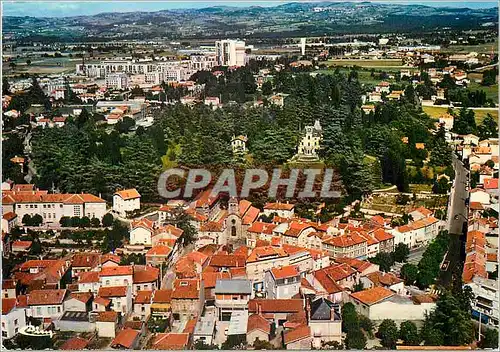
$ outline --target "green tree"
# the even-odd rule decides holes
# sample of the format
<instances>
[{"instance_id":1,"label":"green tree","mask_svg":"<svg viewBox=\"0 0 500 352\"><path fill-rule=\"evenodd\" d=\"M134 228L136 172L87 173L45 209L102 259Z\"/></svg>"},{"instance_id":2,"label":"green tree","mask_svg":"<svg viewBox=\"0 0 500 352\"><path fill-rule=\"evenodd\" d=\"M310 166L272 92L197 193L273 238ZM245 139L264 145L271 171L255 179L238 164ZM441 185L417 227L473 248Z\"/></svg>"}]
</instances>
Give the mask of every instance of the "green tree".
<instances>
[{"instance_id":1,"label":"green tree","mask_svg":"<svg viewBox=\"0 0 500 352\"><path fill-rule=\"evenodd\" d=\"M401 323L400 328L400 339L403 340L404 345L415 346L419 345L421 341L420 335L419 335L417 326L416 326L414 322L409 321L405 321Z\"/></svg>"},{"instance_id":2,"label":"green tree","mask_svg":"<svg viewBox=\"0 0 500 352\"><path fill-rule=\"evenodd\" d=\"M30 225L33 226L39 226L43 223L43 219L41 215L37 214L36 214L31 218L31 221Z\"/></svg>"},{"instance_id":3,"label":"green tree","mask_svg":"<svg viewBox=\"0 0 500 352\"><path fill-rule=\"evenodd\" d=\"M102 223L104 227L108 227L113 225L114 218L113 217L111 213L108 213L104 215L102 219Z\"/></svg>"},{"instance_id":4,"label":"green tree","mask_svg":"<svg viewBox=\"0 0 500 352\"><path fill-rule=\"evenodd\" d=\"M2 95L6 95L10 94L10 85L8 80L7 77L4 76L2 79Z\"/></svg>"},{"instance_id":5,"label":"green tree","mask_svg":"<svg viewBox=\"0 0 500 352\"><path fill-rule=\"evenodd\" d=\"M271 95L273 92L272 88L273 90L272 83L269 81L267 81L262 84L262 94L265 96Z\"/></svg>"},{"instance_id":6,"label":"green tree","mask_svg":"<svg viewBox=\"0 0 500 352\"><path fill-rule=\"evenodd\" d=\"M410 252L408 247L406 244L402 243L398 243L395 247L393 254L394 261L397 262L403 263L407 261L408 256Z\"/></svg>"},{"instance_id":7,"label":"green tree","mask_svg":"<svg viewBox=\"0 0 500 352\"><path fill-rule=\"evenodd\" d=\"M357 314L353 303L349 302L342 307L342 313L341 311L342 319L342 331L345 332L358 329L359 327L359 323Z\"/></svg>"},{"instance_id":8,"label":"green tree","mask_svg":"<svg viewBox=\"0 0 500 352\"><path fill-rule=\"evenodd\" d=\"M438 194L447 194L450 189L451 189L451 185L449 183L447 178L446 177L442 177L437 180L434 183L433 188L432 186L433 193Z\"/></svg>"},{"instance_id":9,"label":"green tree","mask_svg":"<svg viewBox=\"0 0 500 352\"><path fill-rule=\"evenodd\" d=\"M91 226L94 227L99 227L100 225L100 220L97 218L93 217L90 221Z\"/></svg>"},{"instance_id":10,"label":"green tree","mask_svg":"<svg viewBox=\"0 0 500 352\"><path fill-rule=\"evenodd\" d=\"M25 214L22 219L22 223L26 226L30 226L31 224L31 216L29 214Z\"/></svg>"},{"instance_id":11,"label":"green tree","mask_svg":"<svg viewBox=\"0 0 500 352\"><path fill-rule=\"evenodd\" d=\"M86 227L90 227L91 221L89 217L85 216L80 219L79 227L86 228Z\"/></svg>"},{"instance_id":12,"label":"green tree","mask_svg":"<svg viewBox=\"0 0 500 352\"><path fill-rule=\"evenodd\" d=\"M361 329L359 328L355 328L357 329L352 329L347 332L345 340L345 344L348 350L349 349L363 350L366 346L367 339L365 335Z\"/></svg>"},{"instance_id":13,"label":"green tree","mask_svg":"<svg viewBox=\"0 0 500 352\"><path fill-rule=\"evenodd\" d=\"M418 268L415 264L405 263L401 268L401 274L400 272L401 278L405 280L405 285L412 285L416 282L418 275Z\"/></svg>"},{"instance_id":14,"label":"green tree","mask_svg":"<svg viewBox=\"0 0 500 352\"><path fill-rule=\"evenodd\" d=\"M497 120L494 119L491 114L488 113L484 119L482 121L478 127L478 136L481 140L482 139L494 138L498 136L498 125Z\"/></svg>"},{"instance_id":15,"label":"green tree","mask_svg":"<svg viewBox=\"0 0 500 352\"><path fill-rule=\"evenodd\" d=\"M379 265L380 270L381 270L385 272L389 272L390 270L392 265L394 265L394 261L393 257L390 253L384 252L379 252L375 257L368 259L373 263Z\"/></svg>"},{"instance_id":16,"label":"green tree","mask_svg":"<svg viewBox=\"0 0 500 352\"><path fill-rule=\"evenodd\" d=\"M70 227L71 225L71 218L67 216L62 216L64 217L61 217L59 222L62 227Z\"/></svg>"},{"instance_id":17,"label":"green tree","mask_svg":"<svg viewBox=\"0 0 500 352\"><path fill-rule=\"evenodd\" d=\"M395 349L397 341L399 337L399 332L396 324L393 320L389 319L384 319L381 324L380 324L376 335L381 341L382 346L391 349Z\"/></svg>"},{"instance_id":18,"label":"green tree","mask_svg":"<svg viewBox=\"0 0 500 352\"><path fill-rule=\"evenodd\" d=\"M362 315L358 315L359 325L362 330L367 333L370 338L373 338L374 336L373 331L374 327L374 323L366 316Z\"/></svg>"}]
</instances>

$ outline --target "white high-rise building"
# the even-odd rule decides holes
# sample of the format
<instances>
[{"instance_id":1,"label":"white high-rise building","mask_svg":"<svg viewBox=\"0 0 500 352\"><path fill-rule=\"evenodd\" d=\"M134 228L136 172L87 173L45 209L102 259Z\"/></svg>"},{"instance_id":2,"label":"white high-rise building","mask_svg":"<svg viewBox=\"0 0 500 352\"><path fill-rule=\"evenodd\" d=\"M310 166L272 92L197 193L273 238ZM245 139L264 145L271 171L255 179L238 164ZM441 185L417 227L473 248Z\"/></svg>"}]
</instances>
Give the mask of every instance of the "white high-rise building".
<instances>
[{"instance_id":1,"label":"white high-rise building","mask_svg":"<svg viewBox=\"0 0 500 352\"><path fill-rule=\"evenodd\" d=\"M238 40L231 40L227 39L225 40L216 41L216 51L217 61L218 65L225 66L244 66L246 63L245 42Z\"/></svg>"}]
</instances>

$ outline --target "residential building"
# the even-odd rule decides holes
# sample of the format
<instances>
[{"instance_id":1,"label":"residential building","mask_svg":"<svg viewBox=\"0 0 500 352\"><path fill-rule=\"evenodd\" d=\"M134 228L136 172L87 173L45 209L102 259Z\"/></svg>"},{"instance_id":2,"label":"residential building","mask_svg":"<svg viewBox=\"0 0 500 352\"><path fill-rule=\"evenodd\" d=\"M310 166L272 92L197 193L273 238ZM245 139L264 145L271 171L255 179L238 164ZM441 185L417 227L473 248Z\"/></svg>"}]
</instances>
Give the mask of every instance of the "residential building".
<instances>
[{"instance_id":1,"label":"residential building","mask_svg":"<svg viewBox=\"0 0 500 352\"><path fill-rule=\"evenodd\" d=\"M2 298L2 315L1 320L2 324L2 340L10 339L17 335L19 331L22 327L26 326L26 312L25 308L20 305L16 297L11 298Z\"/></svg>"},{"instance_id":2,"label":"residential building","mask_svg":"<svg viewBox=\"0 0 500 352\"><path fill-rule=\"evenodd\" d=\"M200 315L204 302L204 291L201 280L197 279L176 279L173 284L173 290L171 296L171 307L174 320L188 320Z\"/></svg>"},{"instance_id":3,"label":"residential building","mask_svg":"<svg viewBox=\"0 0 500 352\"><path fill-rule=\"evenodd\" d=\"M248 317L247 329L246 340L249 345L253 345L256 340L265 341L269 341L271 329L269 321L265 319L262 315L258 314L253 314Z\"/></svg>"},{"instance_id":4,"label":"residential building","mask_svg":"<svg viewBox=\"0 0 500 352\"><path fill-rule=\"evenodd\" d=\"M99 288L98 293L98 297L107 299L111 300L111 308L116 312L121 313L125 315L131 312L133 308L132 299L132 294L130 286L110 286Z\"/></svg>"},{"instance_id":5,"label":"residential building","mask_svg":"<svg viewBox=\"0 0 500 352\"><path fill-rule=\"evenodd\" d=\"M340 305L335 303L325 298L321 297L311 301L308 313L308 326L310 327L313 338L312 345L317 349L321 348L325 342L336 342L340 344L342 339L342 322L340 314Z\"/></svg>"},{"instance_id":6,"label":"residential building","mask_svg":"<svg viewBox=\"0 0 500 352\"><path fill-rule=\"evenodd\" d=\"M215 291L215 305L217 312L218 321L230 321L233 312L236 311L248 310L248 303L252 295L252 282L248 280L236 279L221 279L216 281Z\"/></svg>"},{"instance_id":7,"label":"residential building","mask_svg":"<svg viewBox=\"0 0 500 352\"><path fill-rule=\"evenodd\" d=\"M107 88L111 88L121 90L125 90L129 88L129 78L127 74L125 73L111 73L106 76L105 83Z\"/></svg>"},{"instance_id":8,"label":"residential building","mask_svg":"<svg viewBox=\"0 0 500 352\"><path fill-rule=\"evenodd\" d=\"M135 189L128 189L115 192L113 196L113 211L117 212L120 216L125 217L127 216L127 212L132 212L140 209L140 200L141 196L138 191L134 188Z\"/></svg>"},{"instance_id":9,"label":"residential building","mask_svg":"<svg viewBox=\"0 0 500 352\"><path fill-rule=\"evenodd\" d=\"M273 268L265 273L264 286L266 294L266 298L271 299L284 299L291 298L299 293L301 276L297 266L287 266L279 268Z\"/></svg>"},{"instance_id":10,"label":"residential building","mask_svg":"<svg viewBox=\"0 0 500 352\"><path fill-rule=\"evenodd\" d=\"M27 303L29 307L28 315L34 318L49 318L56 319L62 316L64 312L64 302L68 295L68 291L65 289L55 289L49 290L32 290L27 296Z\"/></svg>"}]
</instances>

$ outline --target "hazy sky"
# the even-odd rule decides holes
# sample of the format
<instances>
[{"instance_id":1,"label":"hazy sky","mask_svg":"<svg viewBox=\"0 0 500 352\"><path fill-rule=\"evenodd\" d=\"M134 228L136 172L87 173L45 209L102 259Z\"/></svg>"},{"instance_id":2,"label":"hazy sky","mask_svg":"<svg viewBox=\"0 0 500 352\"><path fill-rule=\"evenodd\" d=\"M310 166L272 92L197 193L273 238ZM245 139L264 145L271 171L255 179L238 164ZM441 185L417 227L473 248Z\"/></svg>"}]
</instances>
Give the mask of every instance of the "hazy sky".
<instances>
[{"instance_id":1,"label":"hazy sky","mask_svg":"<svg viewBox=\"0 0 500 352\"><path fill-rule=\"evenodd\" d=\"M155 2L149 1L91 1L84 2L78 1L36 1L26 2L3 0L3 15L20 16L53 17L59 17L81 15L90 15L105 12L123 12L146 11L155 11L168 9L191 8L202 8L219 5L243 7L254 6L274 6L294 1L213 1L159 1ZM494 1L429 1L397 1L371 1L382 3L419 4L442 7L462 7L477 8L494 7L499 4Z\"/></svg>"}]
</instances>

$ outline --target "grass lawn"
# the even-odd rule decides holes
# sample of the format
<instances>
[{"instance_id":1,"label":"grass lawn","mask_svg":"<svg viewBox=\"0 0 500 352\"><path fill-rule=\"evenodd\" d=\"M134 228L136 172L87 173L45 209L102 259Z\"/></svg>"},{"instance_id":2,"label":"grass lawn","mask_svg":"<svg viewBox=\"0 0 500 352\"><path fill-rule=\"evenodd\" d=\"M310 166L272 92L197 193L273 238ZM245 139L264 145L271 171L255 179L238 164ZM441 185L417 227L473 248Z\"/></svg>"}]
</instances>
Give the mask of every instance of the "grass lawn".
<instances>
[{"instance_id":1,"label":"grass lawn","mask_svg":"<svg viewBox=\"0 0 500 352\"><path fill-rule=\"evenodd\" d=\"M491 99L496 103L498 103L498 84L497 84L490 86L483 86L480 84L475 82L471 82L468 86L468 89L472 91L479 90L485 91L487 99Z\"/></svg>"},{"instance_id":2,"label":"grass lawn","mask_svg":"<svg viewBox=\"0 0 500 352\"><path fill-rule=\"evenodd\" d=\"M492 117L498 121L499 114L498 113L498 109L492 108L491 109L485 110L474 110L475 114L476 122L476 124L480 124L481 122L488 113L492 115ZM433 118L439 118L439 116L445 113L447 113L446 112L448 108L444 107L434 106L426 106L422 107L423 111ZM455 108L454 110L459 110Z\"/></svg>"},{"instance_id":3,"label":"grass lawn","mask_svg":"<svg viewBox=\"0 0 500 352\"><path fill-rule=\"evenodd\" d=\"M497 40L493 43L482 44L476 45L450 45L450 46L446 48L442 48L441 52L451 52L455 53L462 52L468 53L470 52L487 53L489 54L493 50L494 53L498 53L498 40Z\"/></svg>"}]
</instances>

